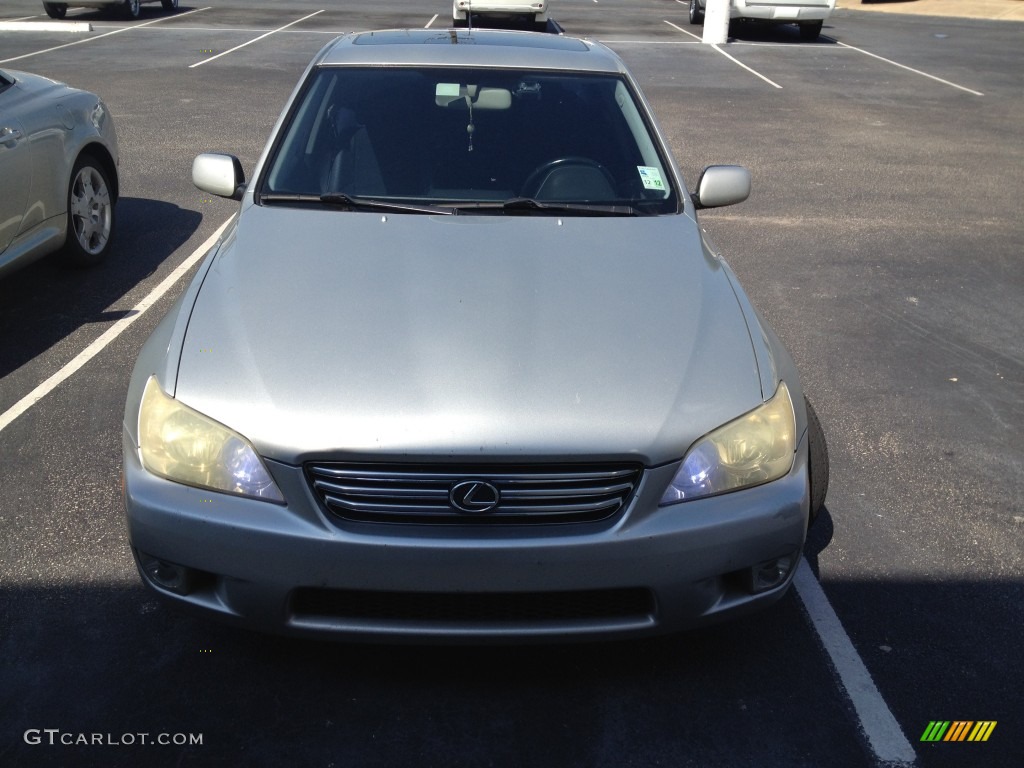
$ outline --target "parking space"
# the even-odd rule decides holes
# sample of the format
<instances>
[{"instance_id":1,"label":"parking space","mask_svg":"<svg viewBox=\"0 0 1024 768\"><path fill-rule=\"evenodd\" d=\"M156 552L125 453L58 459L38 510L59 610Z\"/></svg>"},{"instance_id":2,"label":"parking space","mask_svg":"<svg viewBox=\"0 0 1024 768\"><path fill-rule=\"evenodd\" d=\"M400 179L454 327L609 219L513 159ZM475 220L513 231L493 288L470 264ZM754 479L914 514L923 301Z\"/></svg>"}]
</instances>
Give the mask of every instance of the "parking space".
<instances>
[{"instance_id":1,"label":"parking space","mask_svg":"<svg viewBox=\"0 0 1024 768\"><path fill-rule=\"evenodd\" d=\"M755 194L743 206L702 214L704 225L794 356L829 437L834 472L827 509L808 541L807 561L878 698L861 698L822 645L831 641L807 617L807 588L761 616L679 637L610 646L490 650L339 647L250 635L177 613L153 601L140 587L124 537L119 483L121 414L127 377L139 347L184 284L179 282L90 361L0 429L0 706L11 715L0 736L0 761L6 765L87 764L252 764L708 766L1015 765L1023 710L1017 648L1024 617L1024 459L1018 435L1024 424L1024 267L1020 260L1024 155L1018 128L1024 115L1024 24L835 12L817 43L800 42L796 29L744 25L721 51L701 44L676 0L566 0L554 6L554 28L604 41L624 58L641 81L690 185L711 162L737 162L753 170ZM32 71L101 93L115 115L122 150L120 228L112 258L95 270L74 273L47 259L0 281L0 415L10 409L128 315L229 218L237 204L203 195L188 180L192 156L204 150L233 151L250 172L281 106L310 58L333 35L358 28L448 26L451 4L263 2L220 1L167 13L150 3L136 23L85 10L68 13L95 25L92 33L0 32L0 67ZM204 733L202 747L29 747L21 736L27 728L56 728L77 733ZM997 720L985 744L920 744L921 732L935 720ZM3 20L41 15L35 0L13 0L0 10Z\"/></svg>"}]
</instances>

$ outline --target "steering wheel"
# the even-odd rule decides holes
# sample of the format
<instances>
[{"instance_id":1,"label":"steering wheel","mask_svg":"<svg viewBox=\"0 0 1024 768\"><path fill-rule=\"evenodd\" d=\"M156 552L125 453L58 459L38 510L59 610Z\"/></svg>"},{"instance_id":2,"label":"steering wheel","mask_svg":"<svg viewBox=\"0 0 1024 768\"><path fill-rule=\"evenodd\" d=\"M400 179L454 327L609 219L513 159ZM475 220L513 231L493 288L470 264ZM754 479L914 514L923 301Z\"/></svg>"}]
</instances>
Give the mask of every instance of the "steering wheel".
<instances>
[{"instance_id":1,"label":"steering wheel","mask_svg":"<svg viewBox=\"0 0 1024 768\"><path fill-rule=\"evenodd\" d=\"M607 194L595 197L613 197L616 184L613 176L603 165L589 158L578 156L568 156L545 162L532 171L526 179L522 186L522 196L535 198L552 173L558 171L577 168L582 169L589 169L599 173L608 187Z\"/></svg>"}]
</instances>

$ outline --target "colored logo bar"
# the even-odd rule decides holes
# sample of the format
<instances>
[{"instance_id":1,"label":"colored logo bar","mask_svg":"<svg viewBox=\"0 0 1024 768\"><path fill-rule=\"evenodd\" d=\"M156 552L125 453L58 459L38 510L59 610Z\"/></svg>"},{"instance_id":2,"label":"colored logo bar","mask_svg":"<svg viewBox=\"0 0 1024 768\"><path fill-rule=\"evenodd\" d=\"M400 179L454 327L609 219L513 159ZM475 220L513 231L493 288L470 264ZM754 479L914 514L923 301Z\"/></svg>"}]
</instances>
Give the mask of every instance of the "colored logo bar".
<instances>
[{"instance_id":1,"label":"colored logo bar","mask_svg":"<svg viewBox=\"0 0 1024 768\"><path fill-rule=\"evenodd\" d=\"M923 742L936 742L940 741L959 742L968 741L975 742L988 741L998 721L930 721L920 739Z\"/></svg>"}]
</instances>

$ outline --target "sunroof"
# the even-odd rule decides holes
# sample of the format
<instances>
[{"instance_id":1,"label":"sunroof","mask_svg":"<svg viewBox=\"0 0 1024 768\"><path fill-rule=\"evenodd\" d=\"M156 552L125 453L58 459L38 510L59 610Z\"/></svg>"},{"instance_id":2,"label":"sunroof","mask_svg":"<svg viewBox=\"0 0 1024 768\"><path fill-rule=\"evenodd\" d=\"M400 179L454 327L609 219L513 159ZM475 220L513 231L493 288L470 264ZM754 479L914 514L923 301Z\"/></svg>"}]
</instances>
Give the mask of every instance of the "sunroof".
<instances>
[{"instance_id":1,"label":"sunroof","mask_svg":"<svg viewBox=\"0 0 1024 768\"><path fill-rule=\"evenodd\" d=\"M364 33L357 36L353 42L358 45L438 44L447 45L481 45L567 51L588 51L587 46L580 40L556 35L528 34L487 30L450 30L389 30Z\"/></svg>"}]
</instances>

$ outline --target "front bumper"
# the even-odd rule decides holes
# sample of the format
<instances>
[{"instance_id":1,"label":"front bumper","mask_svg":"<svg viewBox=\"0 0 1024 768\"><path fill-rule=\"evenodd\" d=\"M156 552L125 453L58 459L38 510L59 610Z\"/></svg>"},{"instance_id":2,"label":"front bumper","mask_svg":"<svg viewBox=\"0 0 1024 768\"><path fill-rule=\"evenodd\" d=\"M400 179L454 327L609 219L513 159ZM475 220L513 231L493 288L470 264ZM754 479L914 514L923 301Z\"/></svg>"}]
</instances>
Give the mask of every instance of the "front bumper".
<instances>
[{"instance_id":1,"label":"front bumper","mask_svg":"<svg viewBox=\"0 0 1024 768\"><path fill-rule=\"evenodd\" d=\"M804 22L824 20L829 17L834 8L834 3L799 5L760 4L743 0L734 0L730 8L730 17L736 19L742 19L768 21L784 23L791 22Z\"/></svg>"},{"instance_id":2,"label":"front bumper","mask_svg":"<svg viewBox=\"0 0 1024 768\"><path fill-rule=\"evenodd\" d=\"M548 20L548 9L547 2L498 2L490 3L485 0L453 0L453 19L464 21L470 11L475 15L502 18L531 17L537 22L543 22Z\"/></svg>"},{"instance_id":3,"label":"front bumper","mask_svg":"<svg viewBox=\"0 0 1024 768\"><path fill-rule=\"evenodd\" d=\"M148 586L171 599L251 628L277 633L375 641L511 642L598 639L651 635L679 630L738 615L768 605L782 596L788 587L805 537L808 508L806 438L801 442L794 467L787 477L760 487L663 508L656 505L676 465L646 470L631 504L611 522L581 526L509 526L499 530L338 523L317 505L301 468L266 462L289 504L283 506L182 486L143 471L127 431L124 438L125 496L129 537L137 559L165 561L188 569L191 585L186 595L160 587L144 567L139 570ZM779 558L792 558L792 569L772 587L754 593L749 577L758 566ZM516 610L490 610L499 604Z\"/></svg>"}]
</instances>

